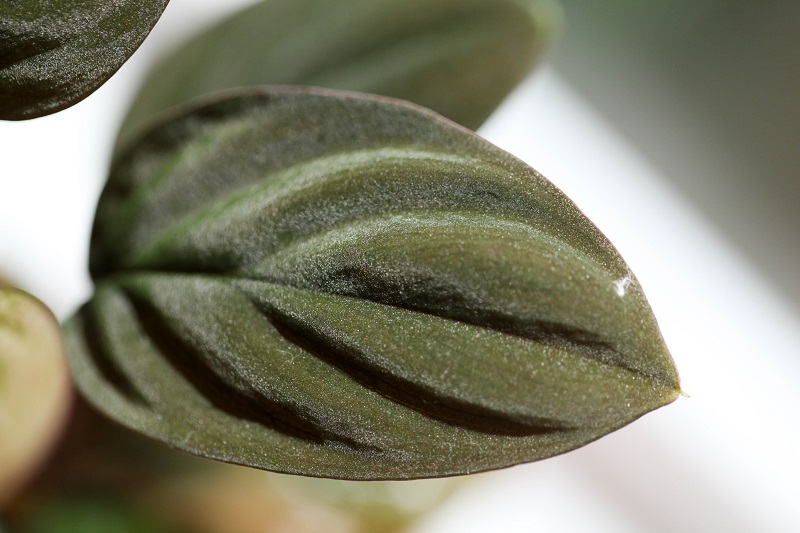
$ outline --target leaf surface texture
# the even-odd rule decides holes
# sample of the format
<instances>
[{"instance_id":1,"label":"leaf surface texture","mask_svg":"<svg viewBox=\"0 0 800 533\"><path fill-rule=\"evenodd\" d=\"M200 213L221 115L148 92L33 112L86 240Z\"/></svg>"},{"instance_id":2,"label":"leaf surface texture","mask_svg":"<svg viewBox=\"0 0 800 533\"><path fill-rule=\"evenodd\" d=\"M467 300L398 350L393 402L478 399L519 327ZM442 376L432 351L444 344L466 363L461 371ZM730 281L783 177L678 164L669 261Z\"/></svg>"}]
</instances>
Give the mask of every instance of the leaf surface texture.
<instances>
[{"instance_id":1,"label":"leaf surface texture","mask_svg":"<svg viewBox=\"0 0 800 533\"><path fill-rule=\"evenodd\" d=\"M420 107L386 98L314 89L246 90L185 109L156 125L117 158L99 204L91 246L91 271L97 285L95 296L69 324L73 367L82 390L99 408L125 424L173 446L207 457L284 472L352 479L398 479L463 474L545 458L585 444L676 398L677 375L640 286L610 243L558 189L531 168L472 133Z\"/></svg>"},{"instance_id":2,"label":"leaf surface texture","mask_svg":"<svg viewBox=\"0 0 800 533\"><path fill-rule=\"evenodd\" d=\"M57 112L73 105L92 93L120 68L141 44L165 9L169 0L7 0L0 3L0 119L11 120L29 119Z\"/></svg>"}]
</instances>

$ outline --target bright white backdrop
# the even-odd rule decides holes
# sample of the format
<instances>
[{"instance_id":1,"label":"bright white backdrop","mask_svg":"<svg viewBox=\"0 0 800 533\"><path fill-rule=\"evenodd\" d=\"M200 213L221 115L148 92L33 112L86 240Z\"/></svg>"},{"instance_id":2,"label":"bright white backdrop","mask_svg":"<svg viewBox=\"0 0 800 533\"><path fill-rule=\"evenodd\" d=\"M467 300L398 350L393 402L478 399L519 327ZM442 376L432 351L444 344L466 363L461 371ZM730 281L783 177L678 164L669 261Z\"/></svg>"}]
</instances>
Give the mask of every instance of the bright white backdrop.
<instances>
[{"instance_id":1,"label":"bright white backdrop","mask_svg":"<svg viewBox=\"0 0 800 533\"><path fill-rule=\"evenodd\" d=\"M682 386L692 397L680 400L585 448L551 460L474 477L463 492L418 527L417 533L482 532L785 532L800 531L800 393L800 318L771 286L706 220L670 187L670 180L645 160L551 68L545 67L527 80L481 131L484 136L534 166L566 192L616 245L639 278L651 302L682 377ZM150 38L124 68L89 99L63 113L27 122L0 125L0 272L44 300L64 319L91 293L86 267L88 238L95 203L101 189L116 126L143 72L156 51L222 13L250 1L173 0Z\"/></svg>"}]
</instances>

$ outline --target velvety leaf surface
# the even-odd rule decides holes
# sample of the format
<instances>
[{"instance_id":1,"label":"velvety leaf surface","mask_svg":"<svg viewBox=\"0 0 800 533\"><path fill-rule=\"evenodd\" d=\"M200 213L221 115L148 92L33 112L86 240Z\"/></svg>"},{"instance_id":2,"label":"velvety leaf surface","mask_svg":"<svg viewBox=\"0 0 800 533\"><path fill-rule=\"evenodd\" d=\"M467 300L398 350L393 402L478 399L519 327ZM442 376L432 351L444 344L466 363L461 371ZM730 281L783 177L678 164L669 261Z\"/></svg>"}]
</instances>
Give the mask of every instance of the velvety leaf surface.
<instances>
[{"instance_id":1,"label":"velvety leaf surface","mask_svg":"<svg viewBox=\"0 0 800 533\"><path fill-rule=\"evenodd\" d=\"M53 113L75 104L90 94L106 81L136 50L150 31L167 5L168 0L7 0L0 3L0 119L12 120L29 119Z\"/></svg>"},{"instance_id":2,"label":"velvety leaf surface","mask_svg":"<svg viewBox=\"0 0 800 533\"><path fill-rule=\"evenodd\" d=\"M40 302L28 294L5 285L0 280L0 466L0 508L12 497L45 458L64 424L71 397L71 387L58 323L49 310Z\"/></svg>"},{"instance_id":3,"label":"velvety leaf surface","mask_svg":"<svg viewBox=\"0 0 800 533\"><path fill-rule=\"evenodd\" d=\"M564 195L530 167L464 129L422 108L390 99L322 90L285 88L249 91L187 110L157 125L116 160L97 212L91 250L91 272L97 283L95 296L69 324L73 369L80 387L99 408L129 426L176 447L208 457L285 472L354 479L395 479L468 473L544 458L581 446L676 398L678 377L639 284L612 246Z\"/></svg>"},{"instance_id":4,"label":"velvety leaf surface","mask_svg":"<svg viewBox=\"0 0 800 533\"><path fill-rule=\"evenodd\" d=\"M125 139L132 129L159 111L214 91L242 86L283 84L319 86L393 96L426 106L470 128L477 128L535 64L552 34L560 12L551 0L324 0L264 0L196 36L157 65L146 78L122 128L121 139Z\"/></svg>"}]
</instances>

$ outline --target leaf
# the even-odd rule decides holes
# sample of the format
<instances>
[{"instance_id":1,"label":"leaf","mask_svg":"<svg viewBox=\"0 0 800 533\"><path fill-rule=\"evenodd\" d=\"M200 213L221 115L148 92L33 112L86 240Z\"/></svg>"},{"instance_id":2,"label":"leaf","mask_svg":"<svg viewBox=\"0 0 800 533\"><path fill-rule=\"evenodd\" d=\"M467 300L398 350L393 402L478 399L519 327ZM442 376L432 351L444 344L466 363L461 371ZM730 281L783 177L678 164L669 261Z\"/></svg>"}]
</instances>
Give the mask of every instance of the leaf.
<instances>
[{"instance_id":1,"label":"leaf","mask_svg":"<svg viewBox=\"0 0 800 533\"><path fill-rule=\"evenodd\" d=\"M11 498L45 458L64 424L71 397L71 387L58 323L48 309L40 302L26 293L7 286L0 281L0 466L0 507Z\"/></svg>"},{"instance_id":2,"label":"leaf","mask_svg":"<svg viewBox=\"0 0 800 533\"><path fill-rule=\"evenodd\" d=\"M11 120L29 119L57 112L73 105L92 93L120 68L145 39L167 5L168 0L58 0L36 1L7 0L0 3L0 119Z\"/></svg>"},{"instance_id":3,"label":"leaf","mask_svg":"<svg viewBox=\"0 0 800 533\"><path fill-rule=\"evenodd\" d=\"M141 124L156 113L208 93L240 86L285 84L318 86L380 94L406 99L432 109L468 127L476 129L537 63L557 24L559 11L553 0L341 0L334 2L319 0L266 0L253 5L194 37L156 66L146 78L119 134L123 142Z\"/></svg>"},{"instance_id":4,"label":"leaf","mask_svg":"<svg viewBox=\"0 0 800 533\"><path fill-rule=\"evenodd\" d=\"M445 502L460 487L462 478L450 478L395 482L376 482L366 483L281 475L208 461L203 472L168 480L155 487L151 486L139 498L146 506L149 516L163 516L180 531L211 533L262 533L283 531L295 533L314 533L322 531L357 533L377 532L384 533L409 532L413 526Z\"/></svg>"},{"instance_id":5,"label":"leaf","mask_svg":"<svg viewBox=\"0 0 800 533\"><path fill-rule=\"evenodd\" d=\"M145 515L134 502L126 501L116 501L105 495L93 494L88 496L84 494L79 495L63 494L56 500L37 502L36 512L20 531L27 533L113 533L176 533L176 529L170 528L160 523L156 517Z\"/></svg>"},{"instance_id":6,"label":"leaf","mask_svg":"<svg viewBox=\"0 0 800 533\"><path fill-rule=\"evenodd\" d=\"M399 479L464 474L545 458L581 446L673 400L679 392L676 372L638 282L609 242L558 189L525 164L464 129L420 107L386 98L314 89L248 90L186 110L154 127L116 161L98 207L91 246L91 270L97 286L94 297L68 325L73 369L81 389L100 409L126 425L180 449L211 458L283 472L349 479Z\"/></svg>"}]
</instances>

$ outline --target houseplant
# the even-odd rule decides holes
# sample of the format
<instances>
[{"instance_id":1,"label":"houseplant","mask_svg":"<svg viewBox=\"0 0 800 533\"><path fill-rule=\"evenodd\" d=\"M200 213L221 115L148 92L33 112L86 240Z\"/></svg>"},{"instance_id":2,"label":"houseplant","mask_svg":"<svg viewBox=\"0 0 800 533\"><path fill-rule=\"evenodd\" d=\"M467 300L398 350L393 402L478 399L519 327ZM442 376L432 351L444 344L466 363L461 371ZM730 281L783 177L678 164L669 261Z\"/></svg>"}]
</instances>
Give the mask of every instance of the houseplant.
<instances>
[{"instance_id":1,"label":"houseplant","mask_svg":"<svg viewBox=\"0 0 800 533\"><path fill-rule=\"evenodd\" d=\"M454 317L461 322L477 321L479 325L491 324L493 329L499 330L502 335L512 330L519 337L542 341L543 338L547 347L561 346L563 353L577 350L578 353L589 353L589 359L598 359L612 362L612 366L622 360L612 353L614 350L609 348L605 341L598 341L598 336L607 334L607 331L589 331L593 328L603 329L618 323L616 320L608 320L609 315L623 317L623 324L626 316L629 320L639 319L643 301L634 279L614 253L604 238L590 226L567 200L534 173L521 167L506 155L501 155L461 129L430 115L429 113L407 105L369 97L327 93L314 90L285 90L286 89L267 91L256 94L247 93L225 100L219 104L212 104L211 107L196 108L186 118L182 118L169 124L196 123L204 117L222 116L228 113L226 110L220 115L218 109L215 112L213 106L217 105L217 109L233 106L235 110L244 100L260 100L274 102L275 100L287 103L283 107L278 106L281 109L310 109L308 106L315 106L320 112L313 114L312 117L330 117L332 113L334 120L328 121L327 129L307 121L294 123L301 126L295 128L301 132L299 143L294 144L296 152L301 155L309 150L309 144L326 146L326 144L334 141L343 146L341 139L347 136L349 131L353 131L354 125L346 125L348 116L359 113L358 108L363 110L359 112L366 117L383 114L387 119L382 124L368 126L375 129L367 129L361 134L361 138L373 142L377 139L384 143L387 139L391 141L388 145L381 145L383 152L377 166L378 171L386 173L393 170L399 161L425 160L417 156L424 153L425 150L444 151L451 150L447 153L447 162L449 166L435 167L436 158L428 158L423 167L403 167L417 169L410 175L405 190L412 191L416 187L421 192L417 195L422 201L432 198L442 205L436 208L452 211L457 208L459 212L451 212L444 222L437 222L434 226L414 226L415 231L420 231L420 227L429 233L434 228L453 229L454 231L447 233L448 238L442 238L440 247L450 242L464 242L460 244L459 258L472 257L467 253L465 256L461 252L469 252L471 237L461 241L456 240L459 234L469 234L472 230L487 229L489 237L484 238L487 247L483 253L474 255L476 263L467 269L466 274L481 272L481 268L484 268L484 281L492 282L491 277L486 278L486 272L491 276L495 266L503 262L480 267L481 258L487 257L486 251L500 255L503 260L508 260L507 264L514 265L513 251L528 245L528 253L535 248L546 252L555 245L556 248L578 249L584 253L584 256L558 256L558 254L540 254L550 262L536 263L537 266L543 265L548 267L545 272L549 272L552 266L553 277L532 275L528 272L523 272L523 281L518 282L516 291L527 290L528 279L539 280L544 285L552 288L547 290L566 290L562 293L562 298L555 298L549 306L535 306L529 310L517 311L516 315L506 310L500 312L491 298L479 297L472 304L464 298L466 293L450 292L443 292L447 285L430 285L432 279L401 273L399 278L393 282L389 277L379 283L402 286L403 283L412 282L415 286L422 285L423 290L415 289L422 299L403 300L402 306L397 301L387 301L400 308L409 307L424 311L433 316L444 315L447 318L447 313L455 313ZM477 429L479 433L486 433L487 431L530 436L533 434L541 436L552 435L565 428L547 421L544 425L527 423L519 424L514 419L519 413L508 416L508 413L514 413L519 406L518 400L505 405L503 397L507 391L500 389L499 397L496 394L499 388L496 385L485 389L484 392L475 396L473 390L468 390L466 395L456 390L454 395L448 396L448 393L453 392L452 385L447 382L430 382L428 370L423 366L421 374L404 376L405 381L393 384L394 389L382 391L381 396L385 398L395 397L404 390L423 391L425 385L438 393L432 396L422 396L422 405L412 405L414 414L422 412L435 413L439 419L436 423L440 425L444 421L447 424L457 421L459 425L469 427L472 424L478 424L478 428L471 428L471 430ZM113 354L116 350L113 348L113 336L109 337L108 332L113 330L116 324L127 324L127 320L111 320L106 318L113 308L106 308L106 312L98 313L96 309L85 312L79 320L84 324L91 324L90 326L72 325L73 339L81 339L78 342L88 346L85 339L96 339L89 342L90 345L100 339L100 350L91 348L76 351L92 354L92 357L79 359L81 361L79 364L88 369L84 375L90 375L89 365L86 364L95 361L100 367L105 365L105 369L95 375L112 376L111 381L118 385L130 377L125 375L130 370L126 369L119 375L119 369L114 369ZM96 275L103 276L109 271L130 269L130 261L126 266L125 233L148 231L146 228L126 228L132 220L135 227L135 217L121 219L120 228L114 228L114 221L98 225L101 233L95 233L101 235L98 240L109 243L95 248L95 256L97 259L94 267ZM529 238L521 237L521 241L512 241L506 250L497 250L504 238L514 234L513 217L522 217L529 221L539 207L536 206L536 198L541 198L543 194L550 198L543 203L545 210L551 210L549 216L557 215L562 220L559 224L546 224L544 221L539 226L537 235L544 234L543 240L539 241L534 248L530 248ZM477 177L470 177L469 174L474 168L480 168L484 176L491 175L492 165L506 165L509 172L525 176L528 186L538 181L539 193L532 195L530 200L518 200L526 195L523 190L516 190L513 195L510 192L509 184L503 177L496 180L480 181ZM415 182L414 179L422 173L454 173L453 165L459 165L459 171L463 177L464 192L454 196L444 190L434 191L426 190L422 187L426 182ZM333 323L324 319L314 327L313 321L306 322L300 330L297 330L298 322L292 322L292 331L285 332L292 334L291 337L300 337L304 342L297 343L298 346L307 348L309 341L318 345L322 343L324 348L331 338L340 338L341 334L331 337L323 333L330 328ZM214 325L222 323L217 319L205 324L187 339L179 329L189 327L191 329L191 324L179 325L170 333L163 329L166 323L168 329L176 327L171 324L169 319L161 324L149 324L150 331L155 333L155 337L150 338L168 339L166 342L175 346L176 336L183 339L177 343L192 343L191 339L199 339L201 333ZM163 318L165 312L168 316L169 310L153 298L160 295L169 295L172 288L168 286L139 287L139 291L144 290L144 299L139 301L143 304L147 316L157 316L159 312ZM290 262L287 263L291 268L285 273L297 271L297 267L315 256L322 257L319 264L323 267L337 260L329 254L329 248L318 247L310 249L311 255L295 255L297 259L291 259L291 254L288 255ZM148 145L154 147L145 149L142 157L145 167L149 158L160 156L159 152L170 140L175 138L172 133L156 133L145 139ZM367 213L374 213L368 210L375 207L379 213L390 214L400 199L405 200L401 193L391 197L391 203L381 202L381 196L374 193L365 196L372 199L367 204ZM235 389L241 389L237 383L237 372L212 373L214 375L210 379L208 374L199 380L208 386L209 383L219 385L219 379ZM657 331L647 330L638 341L626 338L624 333L610 333L616 340L614 341L622 344L650 343L652 345L659 342ZM398 372L379 366L366 368L377 368L381 373L375 375L362 376L360 384L371 384L371 387L375 387L375 383L385 381L386 377L398 377ZM551 395L550 408L556 414L569 411L577 407L573 400L563 401L563 394ZM140 156L119 155L123 169L127 165L134 170L123 170L122 173L126 172L128 177L115 179L129 182L137 180L137 166L142 166L135 162L128 165L129 160ZM658 371L666 377L664 379L673 383L669 386L663 396L658 396L657 402L663 402L674 397L677 392L677 383L674 376L669 376L670 371ZM206 269L210 267L204 260L214 255L209 256L206 249L199 255L196 254L197 260L193 264L186 264L185 259L177 259L182 267ZM426 130L433 144L423 143L413 151L409 151L408 131L424 138ZM459 213L465 208L477 211L483 218L492 213L489 217L489 226L483 225L474 217L463 222L464 217ZM541 313L567 321L578 320L582 327L564 327L547 326L555 322L551 319L544 320ZM356 169L364 168L365 163L363 159L342 157L336 160L336 163L344 165L345 171L354 165ZM355 277L347 277L348 282L369 279L368 272L391 273L393 271L388 267L381 268L379 263L374 263L379 268L366 270ZM436 323L421 323L415 318L398 331L420 331L420 328L437 328ZM607 378L592 377L592 373L581 373L581 375L587 376L584 385L579 390L584 393L588 391L598 391L592 388L591 383L604 383ZM635 297L636 303L632 311L621 308L615 311L612 308L623 296ZM586 286L570 285L568 279L572 273L579 272L592 281ZM466 335L466 330L462 331L461 326L446 326L445 338L460 338ZM567 439L565 443L550 449L543 454L548 455L558 453L578 444L579 442L573 439ZM276 118L267 113L267 120L277 120L280 124L292 124L292 121L298 121L297 115L278 114ZM345 194L340 201L340 209L334 204L334 212L345 213L345 218L354 216L353 211L346 211L349 197ZM371 240L388 229L394 230L395 226L380 225L371 229L365 226ZM640 367L639 375L647 376L654 367L667 368L663 362L653 363L645 362L643 371ZM378 318L380 315L375 315L375 310L368 307L361 310L353 308L351 304L349 312L355 313L352 318L360 313L365 317L372 316ZM469 471L475 467L470 465L469 459L456 457L455 463L462 468L459 472ZM464 289L464 283L473 283L466 278L457 275L451 277L451 285ZM427 216L431 214L432 204L418 204L415 208L412 202L404 209L423 209L423 215ZM425 341L442 335L439 329L429 329L424 336L420 336L417 342ZM314 211L322 212L321 208L329 208L325 203L330 198L324 195L317 197L321 199L307 201L316 202L309 205L321 207ZM458 272L453 270L455 263L449 265L432 263L427 269L440 269L443 272ZM502 282L496 282L496 290L499 295L509 283L514 284L513 277L502 278ZM358 194L353 194L352 198L364 198L364 193L369 191L368 187L370 183L365 183L354 189ZM407 477L401 474L378 473L373 475L368 473L359 474L356 477ZM538 323L538 329L535 328L532 335L526 325L519 326L514 324L519 319L523 322L526 320ZM222 263L226 262L229 256L213 259L210 265L211 271L216 271ZM167 219L171 216L170 207L175 205L171 200L165 204L166 207L152 212L163 213ZM228 150L235 149L238 143L229 144L211 159L219 160ZM168 298L166 302L167 307L192 292L180 291L175 295L178 299ZM487 359L485 370L475 370L476 373L491 375L491 369L495 367L490 359ZM397 151L397 138L402 138L401 148L407 152L390 154L393 158L385 158L386 152ZM597 270L586 270L587 253L588 254L588 262L594 261L603 265ZM195 187L190 185L188 189L176 191L179 197L196 193ZM333 272L345 272L344 267L352 269L352 259L336 267ZM398 120L402 120L405 124L412 124L411 130L393 129ZM339 352L352 356L353 352L352 344L338 347ZM466 405L468 411L473 411L465 420L459 420L459 410ZM310 143L301 135L309 131L320 132ZM347 236L344 234L328 238L332 243L351 242L344 240ZM112 210L114 201L108 200L101 204L101 210ZM386 295L399 294L397 290L386 290L384 287L375 294ZM626 417L635 417L643 413L635 408L633 413L624 415L619 420L630 420ZM400 345L409 346L415 342L414 337L408 337L407 334ZM351 136L350 140L357 143L360 151L365 146L363 141L358 140L358 136ZM341 311L336 311L337 304L333 301L330 308L333 315L330 316L335 319ZM476 160L475 153L488 156L491 163ZM141 378L134 377L132 382L134 387L141 387L144 383ZM436 471L421 475L438 475L444 473L456 473L456 470ZM420 236L407 240L413 250L414 243L424 240ZM330 475L326 471L303 471L305 474ZM394 320L411 321L408 317L387 318L387 325ZM510 366L506 377L513 378L516 364ZM322 430L321 436L323 443L326 442L326 435L329 435L330 428ZM231 165L239 164L238 156L234 162L224 162L225 168L233 168ZM596 438L595 432L581 438L581 442ZM213 348L208 353L213 356L208 364L213 367L217 363L214 362ZM431 255L416 256L424 261L425 257L435 261L436 257ZM362 292L344 294L347 298L362 295ZM235 412L229 405L220 405L220 409ZM412 397L401 401L400 404L407 406L412 401ZM354 243L355 249L370 250L358 244L358 239ZM94 334L86 335L84 330L88 327L95 330ZM339 124L345 124L341 134L334 128ZM313 271L304 279L312 281L316 275ZM255 240L255 248L263 248L264 243ZM525 316L534 316L535 318L520 318L519 312L530 314ZM485 198L501 199L494 203L483 201ZM202 344L207 347L214 345L213 337L209 344L206 340ZM498 350L487 348L486 352L490 356ZM534 413L543 404L534 402ZM579 304L574 303L582 297L586 298L586 306L583 301ZM110 352L113 357L104 363L99 363L106 358ZM641 408L650 409L653 405L646 402ZM392 240L409 234L402 231ZM307 413L302 418L304 421L311 417L313 413ZM517 209L517 213L509 219L507 214ZM297 164L298 158L289 158L291 164ZM628 360L625 364L632 364L634 367L640 363ZM570 424L586 422L573 418ZM300 209L300 215L305 217L308 210ZM185 350L166 350L164 354L175 353L175 351L185 351ZM110 228L108 238L100 234ZM229 333L224 333L215 339L227 338ZM502 425L498 421L500 420L510 420L512 423L510 425L504 422ZM229 240L227 234L220 234L223 241ZM506 343L507 339L498 336L498 342ZM608 390L617 389L617 381L611 381L614 385ZM155 195L150 196L155 203L160 199ZM372 412L385 413L384 407ZM539 439L538 437L534 441L547 441L550 437ZM605 396L608 391L600 390L598 394ZM107 195L107 198L115 198L113 191ZM429 297L433 289L437 296L434 298ZM511 272L519 271L519 267L511 267ZM280 325L282 328L288 327L288 323L282 322ZM650 384L645 384L644 390L651 390ZM130 187L127 185L120 187L123 192ZM460 307L458 302L467 301L467 304ZM567 304L560 308L558 302L567 302ZM190 304L193 311L197 309L194 302ZM522 414L529 419L537 415ZM364 211L357 211L354 215L361 216ZM236 234L236 239L245 239L240 234ZM252 396L244 390L244 398ZM345 154L352 152L352 148L345 149ZM553 403L552 398L562 398L561 400ZM345 476L341 471L335 473L337 476ZM305 102L302 106L295 102L301 100ZM411 267L419 262L406 263ZM604 272L604 269L611 269L611 274ZM372 164L369 159L366 160L366 166ZM507 463L519 461L520 459L512 459ZM325 187L325 182L321 182L320 189ZM271 315L270 319L275 321L276 315ZM443 306L438 303L444 301L448 304ZM510 388L509 393L520 389ZM195 135L190 128L188 135ZM133 262L134 267L143 263ZM182 149L179 143L176 146L179 151ZM504 230L499 233L496 230L499 227ZM515 301L513 297L507 301L512 303ZM653 354L657 362L660 356ZM579 365L584 367L587 365L583 361ZM204 230L199 233L205 235L208 231ZM99 305L102 308L105 304L95 304L95 308ZM408 289L402 289L401 293L408 292ZM203 293L206 296L212 296L212 293ZM569 359L568 352L563 362ZM151 220L149 216L140 220ZM280 466L272 466L272 468L282 469ZM323 273L323 278L326 274L318 269L318 273ZM174 439L168 435L165 440ZM488 207L495 206L494 212ZM124 290L133 291L129 286ZM501 316L502 320L497 321L497 316ZM441 139L451 139L442 143ZM483 310L476 315L475 310ZM599 318L603 314L605 322ZM247 451L239 452L246 456ZM278 225L284 218L277 220ZM178 134L178 138L187 134ZM670 361L667 355L664 361ZM241 176L242 169L237 169ZM157 256L154 261L161 261ZM332 349L328 344L326 350ZM319 301L316 305L325 304ZM608 424L619 424L619 421ZM296 465L291 468L297 471ZM331 108L332 102L337 104ZM122 248L114 248L121 244ZM237 338L245 338L237 334ZM502 416L498 416L498 408ZM339 315L340 316L350 317L350 315ZM169 403L161 404L168 407ZM124 153L125 148L119 148ZM479 289L469 289L471 292ZM641 399L641 394L635 397ZM400 247L397 252L404 250ZM236 123L232 123L236 130ZM290 126L283 126L291 130ZM310 167L303 167L307 171ZM302 203L296 205L304 207ZM422 462L427 461L424 456ZM212 183L204 180L203 183ZM419 472L411 475L420 475ZM424 288L427 283L429 288ZM571 374L573 369L568 369ZM382 374L383 378L377 379ZM458 409L453 409L454 404ZM231 460L242 461L234 458ZM210 131L213 134L212 130L197 130ZM284 166L290 163L282 163ZM569 331L569 335L563 335ZM523 352L526 348L520 348ZM430 128L429 130L419 128ZM327 162L332 164L333 160ZM167 154L167 157L174 157ZM243 353L237 350L236 353ZM519 292L514 295L519 296ZM504 316L512 318L502 318ZM548 380L552 381L552 376ZM246 435L245 440L249 439ZM110 364L111 370L108 370ZM451 444L458 440L457 438ZM506 199L502 199L506 195Z\"/></svg>"}]
</instances>

